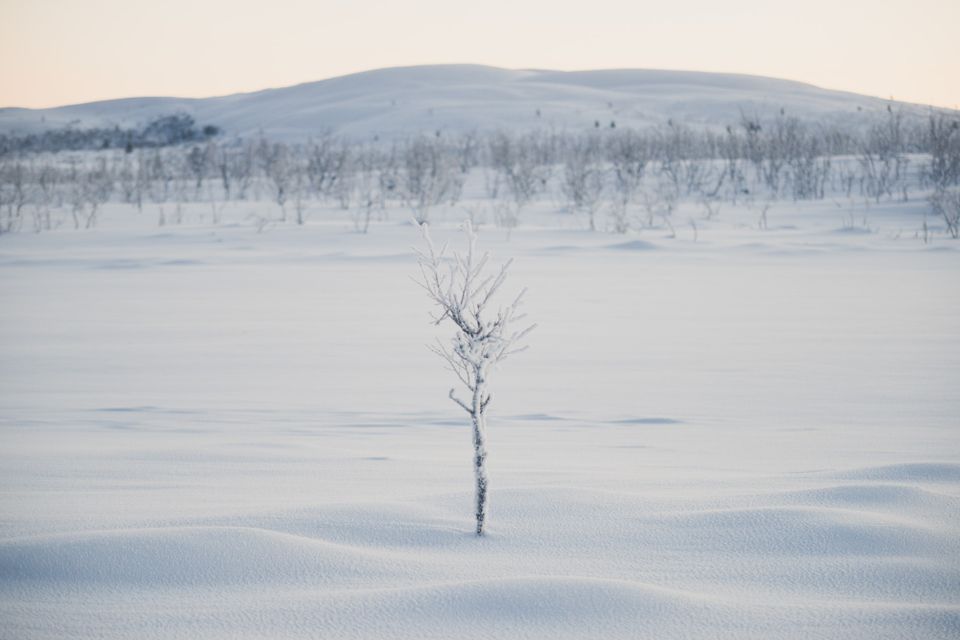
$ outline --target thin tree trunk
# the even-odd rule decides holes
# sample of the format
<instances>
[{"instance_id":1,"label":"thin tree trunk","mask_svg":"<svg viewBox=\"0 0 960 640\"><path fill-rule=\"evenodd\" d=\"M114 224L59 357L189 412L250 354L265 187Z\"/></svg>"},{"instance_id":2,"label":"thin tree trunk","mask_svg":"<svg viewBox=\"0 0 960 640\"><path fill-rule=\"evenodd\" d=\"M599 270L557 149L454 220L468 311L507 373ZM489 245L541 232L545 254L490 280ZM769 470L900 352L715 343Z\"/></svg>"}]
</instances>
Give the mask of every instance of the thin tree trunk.
<instances>
[{"instance_id":1,"label":"thin tree trunk","mask_svg":"<svg viewBox=\"0 0 960 640\"><path fill-rule=\"evenodd\" d=\"M487 497L488 479L486 470L485 427L485 416L481 414L473 414L473 437L475 453L474 460L474 467L476 483L476 534L482 537L485 522L487 507Z\"/></svg>"},{"instance_id":2,"label":"thin tree trunk","mask_svg":"<svg viewBox=\"0 0 960 640\"><path fill-rule=\"evenodd\" d=\"M485 522L487 507L487 497L488 479L486 469L485 426L485 407L483 402L484 394L484 384L481 376L478 372L473 398L471 415L472 419L474 451L475 449L474 466L476 485L475 503L476 527L476 536L482 536Z\"/></svg>"}]
</instances>

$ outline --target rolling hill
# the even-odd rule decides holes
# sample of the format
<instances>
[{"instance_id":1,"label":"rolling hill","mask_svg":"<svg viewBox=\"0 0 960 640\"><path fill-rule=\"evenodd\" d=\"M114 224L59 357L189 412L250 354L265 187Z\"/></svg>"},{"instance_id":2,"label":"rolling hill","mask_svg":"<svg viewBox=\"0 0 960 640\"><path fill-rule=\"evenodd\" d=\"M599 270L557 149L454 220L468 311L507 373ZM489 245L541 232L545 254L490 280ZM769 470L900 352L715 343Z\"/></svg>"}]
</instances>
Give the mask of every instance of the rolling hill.
<instances>
[{"instance_id":1,"label":"rolling hill","mask_svg":"<svg viewBox=\"0 0 960 640\"><path fill-rule=\"evenodd\" d=\"M643 127L673 120L696 125L721 126L739 121L742 112L766 117L782 111L800 118L836 122L886 108L890 101L852 93L829 90L798 82L747 75L655 70L605 70L585 71L513 70L477 65L434 65L373 70L289 87L201 99L146 97L111 100L44 109L0 108L0 132L23 134L64 127L135 127L171 113L188 113L200 124L216 124L230 136L251 136L261 132L274 139L293 140L329 132L358 140L403 136L418 132L545 128L576 130L599 126ZM901 106L909 113L926 114L930 108L905 104Z\"/></svg>"}]
</instances>

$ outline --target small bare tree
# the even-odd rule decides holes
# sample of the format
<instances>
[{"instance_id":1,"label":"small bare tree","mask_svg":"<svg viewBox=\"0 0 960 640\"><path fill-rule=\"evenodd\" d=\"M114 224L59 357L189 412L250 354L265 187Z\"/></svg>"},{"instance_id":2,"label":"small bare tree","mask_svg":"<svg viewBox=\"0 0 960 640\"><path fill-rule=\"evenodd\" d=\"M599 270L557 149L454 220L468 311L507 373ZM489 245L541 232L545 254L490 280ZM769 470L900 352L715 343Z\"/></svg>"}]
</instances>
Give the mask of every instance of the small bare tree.
<instances>
[{"instance_id":1,"label":"small bare tree","mask_svg":"<svg viewBox=\"0 0 960 640\"><path fill-rule=\"evenodd\" d=\"M404 149L403 157L404 165L404 188L410 204L414 211L416 221L420 224L428 222L430 208L448 200L452 207L460 197L465 179L445 146L439 141L422 136L409 142Z\"/></svg>"},{"instance_id":2,"label":"small bare tree","mask_svg":"<svg viewBox=\"0 0 960 640\"><path fill-rule=\"evenodd\" d=\"M960 238L960 190L954 189L942 189L936 191L930 198L930 202L934 213L942 217L945 223L947 231L951 237L955 239Z\"/></svg>"},{"instance_id":3,"label":"small bare tree","mask_svg":"<svg viewBox=\"0 0 960 640\"><path fill-rule=\"evenodd\" d=\"M489 141L489 162L498 175L497 188L502 184L517 210L517 217L522 208L532 201L535 196L546 187L550 176L550 168L542 162L546 153L541 153L541 142L536 133L514 138L504 133L498 133Z\"/></svg>"},{"instance_id":4,"label":"small bare tree","mask_svg":"<svg viewBox=\"0 0 960 640\"><path fill-rule=\"evenodd\" d=\"M114 187L113 177L108 170L105 162L102 158L95 168L89 171L81 183L81 196L88 206L89 210L85 224L85 228L89 229L96 226L98 213L101 205L108 201Z\"/></svg>"},{"instance_id":5,"label":"small bare tree","mask_svg":"<svg viewBox=\"0 0 960 640\"><path fill-rule=\"evenodd\" d=\"M0 202L5 210L5 216L0 217L0 233L7 233L21 229L23 218L22 211L30 200L30 190L28 168L24 163L18 161L9 165L0 165ZM0 211L1 216L4 211Z\"/></svg>"},{"instance_id":6,"label":"small bare tree","mask_svg":"<svg viewBox=\"0 0 960 640\"><path fill-rule=\"evenodd\" d=\"M445 260L445 247L437 250L431 239L427 223L419 225L427 248L423 251L417 250L421 275L419 282L439 311L432 319L436 325L448 320L455 325L456 331L449 346L440 341L430 348L445 360L448 366L472 395L467 403L456 397L454 388L450 388L449 397L469 415L471 420L474 451L476 535L483 535L487 509L488 478L486 468L486 439L485 434L487 410L492 397L488 389L488 379L491 369L508 357L525 349L520 343L536 325L515 328L525 317L519 311L526 289L522 290L510 304L493 312L490 304L505 281L511 261L505 262L495 274L487 273L488 253L478 255L476 249L477 236L470 222L466 220L464 227L468 243L466 253L454 252L450 261Z\"/></svg>"},{"instance_id":7,"label":"small bare tree","mask_svg":"<svg viewBox=\"0 0 960 640\"><path fill-rule=\"evenodd\" d=\"M295 214L295 220L298 225L303 225L305 222L305 212L308 206L307 197L309 193L309 182L305 166L295 158L291 163L289 169L289 191L292 197L292 201Z\"/></svg>"},{"instance_id":8,"label":"small bare tree","mask_svg":"<svg viewBox=\"0 0 960 640\"><path fill-rule=\"evenodd\" d=\"M360 156L357 161L357 166L354 179L352 196L353 202L352 217L355 230L361 233L367 234L375 210L383 209L382 175L376 166L376 159L371 151Z\"/></svg>"},{"instance_id":9,"label":"small bare tree","mask_svg":"<svg viewBox=\"0 0 960 640\"><path fill-rule=\"evenodd\" d=\"M292 175L292 165L295 160L289 148L283 143L270 143L261 138L258 148L259 157L263 168L264 174L267 178L273 200L277 203L281 211L280 222L286 222L287 215L286 204L290 192Z\"/></svg>"},{"instance_id":10,"label":"small bare tree","mask_svg":"<svg viewBox=\"0 0 960 640\"><path fill-rule=\"evenodd\" d=\"M596 230L596 212L604 190L604 175L599 156L599 141L588 137L573 141L564 158L561 191L568 201L572 212L586 212L590 231Z\"/></svg>"}]
</instances>

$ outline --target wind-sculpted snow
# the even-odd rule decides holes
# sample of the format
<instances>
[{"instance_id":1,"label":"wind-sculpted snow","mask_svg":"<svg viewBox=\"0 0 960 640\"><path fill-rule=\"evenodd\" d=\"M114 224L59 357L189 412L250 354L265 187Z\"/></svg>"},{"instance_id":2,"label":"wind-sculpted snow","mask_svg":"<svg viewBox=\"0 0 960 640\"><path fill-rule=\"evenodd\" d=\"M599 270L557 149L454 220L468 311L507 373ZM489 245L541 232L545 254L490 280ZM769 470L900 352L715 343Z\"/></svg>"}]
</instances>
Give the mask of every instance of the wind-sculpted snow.
<instances>
[{"instance_id":1,"label":"wind-sculpted snow","mask_svg":"<svg viewBox=\"0 0 960 640\"><path fill-rule=\"evenodd\" d=\"M959 623L956 526L936 535L921 524L910 526L867 513L841 512L808 504L805 508L706 509L702 503L649 506L643 496L560 488L502 492L498 527L483 541L470 535L468 521L454 517L458 502L470 503L467 491L434 507L373 504L230 518L238 522L273 522L281 531L245 526L196 525L30 536L0 542L0 611L21 637L56 637L62 634L124 636L135 628L139 637L314 636L318 631L338 637L374 638L388 632L398 637L580 637L601 631L606 637L634 637L637 632L665 637L793 637L796 629L818 627L833 637L894 637L909 632L925 637L950 637ZM448 514L445 526L438 526L430 511Z\"/></svg>"},{"instance_id":2,"label":"wind-sculpted snow","mask_svg":"<svg viewBox=\"0 0 960 640\"><path fill-rule=\"evenodd\" d=\"M402 575L411 569L388 558L378 558L375 552L345 547L324 541L261 529L225 527L170 527L151 529L133 529L39 536L0 542L0 572L8 580L34 586L46 584L56 587L100 586L122 589L167 587L249 585L260 588L273 583L314 585L361 586L370 578Z\"/></svg>"},{"instance_id":3,"label":"wind-sculpted snow","mask_svg":"<svg viewBox=\"0 0 960 640\"><path fill-rule=\"evenodd\" d=\"M960 298L953 295L960 251L941 235L929 246L894 230L917 224L912 212L886 212L871 235L839 235L833 206L783 207L767 231L748 229L755 212L727 211L700 226L698 239L653 229L617 240L608 234L525 225L510 232L483 225L478 241L499 260L514 257L512 278L529 288L529 317L540 324L527 353L497 374L489 422L490 507L485 538L473 536L470 424L447 401L448 375L424 346L434 334L407 249L418 240L413 226L385 220L365 235L350 233L348 220L268 230L186 223L157 232L152 219L106 207L100 230L10 234L0 246L0 639L169 638L532 638L795 639L956 638L960 632L960 444L955 380L960 373ZM432 228L440 241L456 234L454 212L441 212Z\"/></svg>"},{"instance_id":4,"label":"wind-sculpted snow","mask_svg":"<svg viewBox=\"0 0 960 640\"><path fill-rule=\"evenodd\" d=\"M952 463L909 463L854 470L840 474L841 477L852 479L903 481L911 481L929 483L960 483L960 464Z\"/></svg>"}]
</instances>

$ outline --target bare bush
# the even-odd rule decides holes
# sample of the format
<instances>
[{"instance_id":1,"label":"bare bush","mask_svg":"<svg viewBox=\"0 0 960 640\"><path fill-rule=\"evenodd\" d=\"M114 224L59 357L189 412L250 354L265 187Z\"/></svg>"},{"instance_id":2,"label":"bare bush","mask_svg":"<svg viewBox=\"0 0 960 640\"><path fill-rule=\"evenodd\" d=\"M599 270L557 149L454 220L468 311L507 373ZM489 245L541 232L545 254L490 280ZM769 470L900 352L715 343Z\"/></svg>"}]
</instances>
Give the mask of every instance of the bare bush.
<instances>
[{"instance_id":1,"label":"bare bush","mask_svg":"<svg viewBox=\"0 0 960 640\"><path fill-rule=\"evenodd\" d=\"M960 189L940 189L931 196L930 201L934 214L943 218L947 232L954 239L960 238Z\"/></svg>"},{"instance_id":2,"label":"bare bush","mask_svg":"<svg viewBox=\"0 0 960 640\"><path fill-rule=\"evenodd\" d=\"M960 184L960 120L940 114L930 116L924 142L930 156L930 160L924 171L925 178L938 190L955 185Z\"/></svg>"},{"instance_id":3,"label":"bare bush","mask_svg":"<svg viewBox=\"0 0 960 640\"><path fill-rule=\"evenodd\" d=\"M499 176L499 183L505 187L518 212L545 188L550 175L549 167L541 162L547 153L543 146L533 133L514 138L502 132L491 137L489 145L489 155L491 165Z\"/></svg>"},{"instance_id":4,"label":"bare bush","mask_svg":"<svg viewBox=\"0 0 960 640\"><path fill-rule=\"evenodd\" d=\"M599 142L595 137L587 136L572 141L564 157L563 166L563 179L561 185L562 192L567 199L570 207L574 212L587 214L590 231L596 230L595 216L604 188L604 172L599 155Z\"/></svg>"},{"instance_id":5,"label":"bare bush","mask_svg":"<svg viewBox=\"0 0 960 640\"><path fill-rule=\"evenodd\" d=\"M404 187L416 220L421 224L428 221L430 208L448 200L452 205L459 199L463 186L463 179L453 156L439 140L423 137L419 137L410 142L404 149Z\"/></svg>"}]
</instances>

